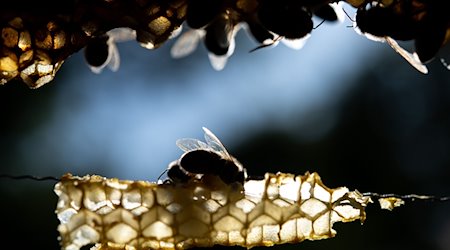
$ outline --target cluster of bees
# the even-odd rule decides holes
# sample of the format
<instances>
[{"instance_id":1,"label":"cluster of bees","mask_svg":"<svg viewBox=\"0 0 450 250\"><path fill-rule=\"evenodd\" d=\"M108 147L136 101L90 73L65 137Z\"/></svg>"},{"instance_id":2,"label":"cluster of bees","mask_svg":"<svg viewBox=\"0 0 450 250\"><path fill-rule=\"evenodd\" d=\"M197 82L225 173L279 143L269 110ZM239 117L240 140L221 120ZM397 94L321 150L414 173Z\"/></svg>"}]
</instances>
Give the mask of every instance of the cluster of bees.
<instances>
[{"instance_id":1,"label":"cluster of bees","mask_svg":"<svg viewBox=\"0 0 450 250\"><path fill-rule=\"evenodd\" d=\"M174 57L186 56L196 48L201 40L209 52L209 57L214 68L221 70L235 49L234 38L239 29L245 29L259 45L255 49L276 45L280 40L294 48L301 48L315 27L319 26L323 21L335 22L346 18L341 4L346 3L357 9L355 18L348 17L354 24L357 31L375 40L386 42L421 72L427 73L425 64L432 60L450 39L450 5L449 1L427 0L259 0L223 0L219 1L203 0L74 0L65 6L57 6L51 9L47 8L46 0L28 4L15 3L3 6L0 12L0 85L18 77L32 88L37 88L52 80L62 63L72 54L84 48L85 59L93 72L100 73L105 66L117 71L119 64L118 51L114 43L133 39L147 49L155 49L162 45L165 41L178 35L184 22L189 30L183 33L175 43L171 52ZM414 52L409 52L401 47L396 41L414 41ZM313 16L322 21L314 25Z\"/></svg>"}]
</instances>

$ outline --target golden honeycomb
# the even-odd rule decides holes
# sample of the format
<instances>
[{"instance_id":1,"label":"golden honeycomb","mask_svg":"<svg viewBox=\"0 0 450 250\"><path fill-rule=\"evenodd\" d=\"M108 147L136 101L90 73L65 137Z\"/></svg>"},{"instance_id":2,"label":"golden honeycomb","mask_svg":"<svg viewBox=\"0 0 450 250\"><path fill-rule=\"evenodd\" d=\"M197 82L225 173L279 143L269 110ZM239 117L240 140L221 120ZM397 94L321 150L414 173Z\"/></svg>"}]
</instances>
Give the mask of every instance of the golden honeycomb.
<instances>
[{"instance_id":1,"label":"golden honeycomb","mask_svg":"<svg viewBox=\"0 0 450 250\"><path fill-rule=\"evenodd\" d=\"M78 249L84 245L95 244L95 249L186 249L192 247L206 247L216 245L251 247L300 242L304 240L318 240L333 237L336 233L332 227L335 222L347 222L365 219L365 207L371 200L356 191L350 191L344 187L333 189L327 188L322 182L318 173L307 173L300 176L280 173L274 174L266 174L263 180L248 180L242 185L226 185L217 177L209 176L201 180L193 180L183 184L165 183L159 184L143 181L133 181L110 179L95 175L78 177L66 174L55 187L55 192L59 197L56 213L60 223L58 227L62 249Z\"/></svg>"}]
</instances>

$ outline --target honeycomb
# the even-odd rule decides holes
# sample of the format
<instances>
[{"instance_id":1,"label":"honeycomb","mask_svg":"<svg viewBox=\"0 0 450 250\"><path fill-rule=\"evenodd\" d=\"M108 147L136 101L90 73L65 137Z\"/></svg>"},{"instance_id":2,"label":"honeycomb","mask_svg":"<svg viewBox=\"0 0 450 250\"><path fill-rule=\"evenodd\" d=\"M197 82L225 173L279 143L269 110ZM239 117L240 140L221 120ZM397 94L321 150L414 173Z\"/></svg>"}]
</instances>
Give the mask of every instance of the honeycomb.
<instances>
[{"instance_id":1,"label":"honeycomb","mask_svg":"<svg viewBox=\"0 0 450 250\"><path fill-rule=\"evenodd\" d=\"M94 175L79 177L65 174L53 189L59 198L56 211L60 223L59 228L61 249L74 250L86 245L95 244L94 249L186 249L192 247L206 247L217 245L251 247L325 239L335 236L336 232L332 227L335 222L350 222L359 219L362 223L365 218L365 208L371 200L357 191L350 191L345 187L330 189L323 184L318 173L307 173L298 176L280 173L274 174L266 174L263 180L248 180L242 185L238 183L227 185L214 176L207 176L200 180L195 179L186 183L158 183L112 179Z\"/></svg>"}]
</instances>

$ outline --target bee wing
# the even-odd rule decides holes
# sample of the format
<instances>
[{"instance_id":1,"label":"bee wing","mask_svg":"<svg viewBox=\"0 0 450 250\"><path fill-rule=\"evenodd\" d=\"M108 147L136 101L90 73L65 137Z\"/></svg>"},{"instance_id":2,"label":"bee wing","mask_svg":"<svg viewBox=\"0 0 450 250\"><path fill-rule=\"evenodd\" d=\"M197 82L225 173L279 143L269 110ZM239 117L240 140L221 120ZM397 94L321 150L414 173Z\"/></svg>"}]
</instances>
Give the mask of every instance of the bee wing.
<instances>
[{"instance_id":1,"label":"bee wing","mask_svg":"<svg viewBox=\"0 0 450 250\"><path fill-rule=\"evenodd\" d=\"M184 138L176 141L176 145L185 152L190 152L190 151L202 149L211 150L211 146L210 148L209 145L199 140L190 138Z\"/></svg>"},{"instance_id":2,"label":"bee wing","mask_svg":"<svg viewBox=\"0 0 450 250\"><path fill-rule=\"evenodd\" d=\"M212 53L208 53L208 58L209 56L210 63L214 70L219 71L223 70L225 67L228 60L229 55L223 55L219 56Z\"/></svg>"},{"instance_id":3,"label":"bee wing","mask_svg":"<svg viewBox=\"0 0 450 250\"><path fill-rule=\"evenodd\" d=\"M108 42L108 58L106 62L108 67L111 71L115 72L119 69L120 63L120 57L119 52L114 40L111 37Z\"/></svg>"},{"instance_id":4,"label":"bee wing","mask_svg":"<svg viewBox=\"0 0 450 250\"><path fill-rule=\"evenodd\" d=\"M419 71L424 74L428 74L428 70L427 67L423 64L422 63L418 57L419 56L415 53L412 54L401 47L395 40L390 37L385 37L387 43L399 54L415 68Z\"/></svg>"},{"instance_id":5,"label":"bee wing","mask_svg":"<svg viewBox=\"0 0 450 250\"><path fill-rule=\"evenodd\" d=\"M94 73L96 74L100 74L103 70L103 69L105 66L106 65L102 65L98 67L94 66L88 65L89 69Z\"/></svg>"},{"instance_id":6,"label":"bee wing","mask_svg":"<svg viewBox=\"0 0 450 250\"><path fill-rule=\"evenodd\" d=\"M210 130L205 127L202 127L205 133L204 136L207 143L210 148L219 153L220 153L225 156L230 158L231 160L231 157L227 151L224 146L220 141Z\"/></svg>"},{"instance_id":7,"label":"bee wing","mask_svg":"<svg viewBox=\"0 0 450 250\"><path fill-rule=\"evenodd\" d=\"M345 20L346 15L344 10L343 7L343 3L341 2L338 3L334 2L336 3L332 3L328 5L333 8L336 14L337 18L337 20L339 23L343 23Z\"/></svg>"},{"instance_id":8,"label":"bee wing","mask_svg":"<svg viewBox=\"0 0 450 250\"><path fill-rule=\"evenodd\" d=\"M228 60L229 57L232 56L235 50L235 37L238 31L243 27L241 24L238 24L232 27L226 27L233 30L228 30L227 36L230 44L229 45L227 53L224 55L216 55L213 53L209 52L208 55L210 62L211 66L217 71L220 71L224 69Z\"/></svg>"},{"instance_id":9,"label":"bee wing","mask_svg":"<svg viewBox=\"0 0 450 250\"><path fill-rule=\"evenodd\" d=\"M180 25L179 27L172 31L172 32L169 37L169 39L173 39L177 37L181 34L183 29L183 25Z\"/></svg>"},{"instance_id":10,"label":"bee wing","mask_svg":"<svg viewBox=\"0 0 450 250\"><path fill-rule=\"evenodd\" d=\"M133 40L136 38L136 31L132 29L123 27L121 28L116 28L109 31L106 33L116 42L124 42L128 41Z\"/></svg>"},{"instance_id":11,"label":"bee wing","mask_svg":"<svg viewBox=\"0 0 450 250\"><path fill-rule=\"evenodd\" d=\"M307 35L301 38L297 39L285 39L287 38L282 39L282 42L288 47L292 49L299 50L304 46L306 42L309 38L312 35L308 34Z\"/></svg>"},{"instance_id":12,"label":"bee wing","mask_svg":"<svg viewBox=\"0 0 450 250\"><path fill-rule=\"evenodd\" d=\"M170 52L172 57L175 58L181 58L186 56L190 54L195 51L198 46L199 42L203 36L204 34L204 30L200 31L192 29L185 32L177 39Z\"/></svg>"}]
</instances>

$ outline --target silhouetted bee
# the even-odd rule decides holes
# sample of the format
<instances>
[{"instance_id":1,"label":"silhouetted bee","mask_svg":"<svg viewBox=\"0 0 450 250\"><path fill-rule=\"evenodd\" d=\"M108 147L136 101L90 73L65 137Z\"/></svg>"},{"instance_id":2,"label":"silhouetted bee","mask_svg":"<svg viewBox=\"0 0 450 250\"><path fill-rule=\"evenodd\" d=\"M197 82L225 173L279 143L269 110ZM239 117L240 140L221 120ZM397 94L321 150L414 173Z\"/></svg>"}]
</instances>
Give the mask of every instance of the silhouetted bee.
<instances>
[{"instance_id":1,"label":"silhouetted bee","mask_svg":"<svg viewBox=\"0 0 450 250\"><path fill-rule=\"evenodd\" d=\"M356 24L355 28L358 33L365 35L369 39L382 42L386 42L398 53L414 67L419 71L425 74L429 71L420 59L417 53L411 53L401 47L395 40L411 40L416 38L419 27L419 23L414 17L415 12L412 12L411 8L407 8L403 5L399 6L400 2L395 2L386 7L378 3L372 3L360 6L357 11L356 16Z\"/></svg>"},{"instance_id":2,"label":"silhouetted bee","mask_svg":"<svg viewBox=\"0 0 450 250\"><path fill-rule=\"evenodd\" d=\"M361 32L370 34L379 37L389 36L397 40L411 40L415 38L418 27L418 23L413 17L413 13L406 13L403 11L399 11L400 8L395 8L395 6L384 7L378 4L374 6L370 5L361 7L357 10L356 17L356 23Z\"/></svg>"},{"instance_id":3,"label":"silhouetted bee","mask_svg":"<svg viewBox=\"0 0 450 250\"><path fill-rule=\"evenodd\" d=\"M170 163L167 169L167 175L173 183L185 183L195 178L198 175L190 173L185 170L179 165L178 160L177 160Z\"/></svg>"},{"instance_id":4,"label":"silhouetted bee","mask_svg":"<svg viewBox=\"0 0 450 250\"><path fill-rule=\"evenodd\" d=\"M170 179L174 182L185 182L196 177L199 175L214 175L219 177L224 183L229 184L236 182L243 183L247 177L246 170L239 161L229 154L218 138L210 131L206 128L204 128L206 143L196 139L181 139L176 142L177 146L185 152L180 159L170 164L167 174Z\"/></svg>"},{"instance_id":5,"label":"silhouetted bee","mask_svg":"<svg viewBox=\"0 0 450 250\"><path fill-rule=\"evenodd\" d=\"M116 71L119 67L119 61L117 48L113 45L111 45L109 36L105 34L101 36L92 38L86 46L84 50L85 59L89 66L91 70L95 73L100 73L107 64L112 71Z\"/></svg>"},{"instance_id":6,"label":"silhouetted bee","mask_svg":"<svg viewBox=\"0 0 450 250\"><path fill-rule=\"evenodd\" d=\"M312 14L300 1L294 0L280 0L276 1L270 0L260 0L257 12L258 18L262 25L268 30L288 39L299 39L304 37L312 31L313 27Z\"/></svg>"},{"instance_id":7,"label":"silhouetted bee","mask_svg":"<svg viewBox=\"0 0 450 250\"><path fill-rule=\"evenodd\" d=\"M336 3L331 3L333 4L328 4L317 7L312 9L313 14L318 17L326 21L331 22L338 22L336 21L342 22L344 19L344 13L341 6L340 5Z\"/></svg>"},{"instance_id":8,"label":"silhouetted bee","mask_svg":"<svg viewBox=\"0 0 450 250\"><path fill-rule=\"evenodd\" d=\"M204 42L207 49L214 54L219 56L226 55L230 47L231 43L234 38L233 33L234 24L230 18L227 14L221 14L215 18L205 29L206 33Z\"/></svg>"},{"instance_id":9,"label":"silhouetted bee","mask_svg":"<svg viewBox=\"0 0 450 250\"><path fill-rule=\"evenodd\" d=\"M223 8L219 1L203 0L189 0L188 2L186 14L186 22L188 26L194 29L199 29L204 27L214 20L220 13Z\"/></svg>"},{"instance_id":10,"label":"silhouetted bee","mask_svg":"<svg viewBox=\"0 0 450 250\"><path fill-rule=\"evenodd\" d=\"M234 53L235 45L235 37L237 33L241 28L241 24L230 15L226 13L222 13L215 18L205 29L204 43L209 52L208 56L211 64L214 69L218 70L222 70L225 66L229 57Z\"/></svg>"},{"instance_id":11,"label":"silhouetted bee","mask_svg":"<svg viewBox=\"0 0 450 250\"><path fill-rule=\"evenodd\" d=\"M115 42L122 42L134 39L135 37L135 33L133 30L125 28L118 28L108 31L106 34L92 38L86 46L84 50L85 59L89 66L92 72L99 74L107 66L113 71L117 71L120 65L120 58L118 50Z\"/></svg>"},{"instance_id":12,"label":"silhouetted bee","mask_svg":"<svg viewBox=\"0 0 450 250\"><path fill-rule=\"evenodd\" d=\"M248 30L253 38L259 43L262 45L272 45L274 42L276 37L273 33L269 31L257 20L248 20L247 23Z\"/></svg>"},{"instance_id":13,"label":"silhouetted bee","mask_svg":"<svg viewBox=\"0 0 450 250\"><path fill-rule=\"evenodd\" d=\"M416 52L418 56L423 63L426 63L432 60L436 55L440 49L445 43L447 31L449 27L450 19L449 13L450 9L450 5L449 1L429 1L425 7L425 12L420 20L415 41Z\"/></svg>"}]
</instances>

